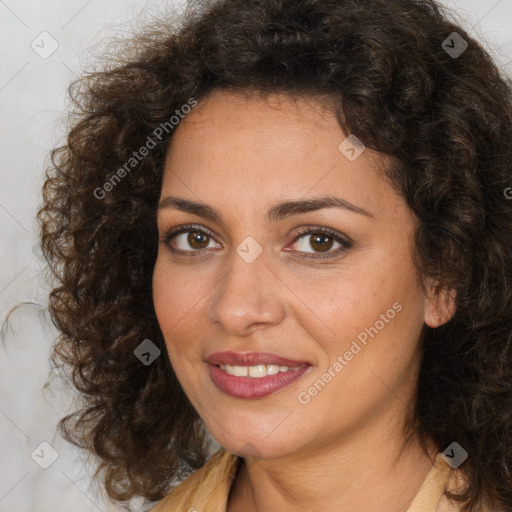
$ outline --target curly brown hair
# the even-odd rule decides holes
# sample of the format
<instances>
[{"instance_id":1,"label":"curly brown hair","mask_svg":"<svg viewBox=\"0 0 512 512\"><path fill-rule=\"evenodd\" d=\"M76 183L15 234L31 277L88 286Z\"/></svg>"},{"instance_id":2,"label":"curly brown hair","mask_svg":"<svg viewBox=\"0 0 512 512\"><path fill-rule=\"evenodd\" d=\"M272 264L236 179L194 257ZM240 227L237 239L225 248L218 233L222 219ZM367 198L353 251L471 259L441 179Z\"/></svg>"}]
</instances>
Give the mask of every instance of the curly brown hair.
<instances>
[{"instance_id":1,"label":"curly brown hair","mask_svg":"<svg viewBox=\"0 0 512 512\"><path fill-rule=\"evenodd\" d=\"M148 25L127 44L123 60L103 70L89 72L70 86L75 116L66 144L53 150L38 214L43 249L57 282L50 294L50 312L60 334L54 348L54 361L68 370L83 399L82 408L60 421L61 432L70 441L96 454L109 497L123 502L137 496L160 500L177 481L203 465L207 457L208 439L204 425L181 388L171 366L153 308L152 275L158 248L156 213L166 152L175 128L169 117L186 111L182 106L200 102L213 90L278 92L309 97L327 96L335 100L340 127L394 162L388 177L420 221L416 234L415 261L422 276L434 278L457 295L454 318L436 330L424 325L423 356L416 401L417 434L423 444L430 438L443 448L455 440L471 454L461 467L468 478L468 490L457 498L471 512L486 502L493 510L512 511L512 201L508 200L512 191L512 86L483 47L431 0L224 0L192 3L177 24ZM146 367L133 352L147 338L162 350L162 356ZM450 54L442 44L454 31L469 44L461 55Z\"/></svg>"}]
</instances>

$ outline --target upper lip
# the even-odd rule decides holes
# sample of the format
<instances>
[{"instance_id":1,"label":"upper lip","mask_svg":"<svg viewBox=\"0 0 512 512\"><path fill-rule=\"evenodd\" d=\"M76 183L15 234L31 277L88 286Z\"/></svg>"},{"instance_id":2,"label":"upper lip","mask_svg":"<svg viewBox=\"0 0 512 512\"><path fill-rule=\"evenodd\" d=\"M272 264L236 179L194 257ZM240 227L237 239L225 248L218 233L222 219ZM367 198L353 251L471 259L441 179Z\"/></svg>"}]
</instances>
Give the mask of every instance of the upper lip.
<instances>
[{"instance_id":1,"label":"upper lip","mask_svg":"<svg viewBox=\"0 0 512 512\"><path fill-rule=\"evenodd\" d=\"M262 364L271 365L275 365L292 367L304 365L310 365L306 361L294 360L276 355L276 354L264 352L247 352L245 353L229 351L225 351L223 352L216 352L210 355L206 359L207 362L214 365L227 364L237 366L250 366Z\"/></svg>"}]
</instances>

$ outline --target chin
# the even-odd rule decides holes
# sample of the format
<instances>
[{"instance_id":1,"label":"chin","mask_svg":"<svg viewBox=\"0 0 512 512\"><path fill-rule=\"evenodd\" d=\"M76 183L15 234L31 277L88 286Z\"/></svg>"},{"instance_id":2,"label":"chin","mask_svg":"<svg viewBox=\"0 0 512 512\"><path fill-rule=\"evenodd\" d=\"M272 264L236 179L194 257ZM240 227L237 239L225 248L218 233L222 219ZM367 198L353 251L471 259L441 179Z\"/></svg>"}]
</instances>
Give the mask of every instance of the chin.
<instances>
[{"instance_id":1,"label":"chin","mask_svg":"<svg viewBox=\"0 0 512 512\"><path fill-rule=\"evenodd\" d=\"M272 436L266 437L264 432L260 431L257 434L251 433L244 436L243 433L239 433L236 439L225 432L219 436L214 436L216 441L226 450L232 454L246 458L267 459L278 458L286 456L295 451L290 439L277 438L271 439Z\"/></svg>"}]
</instances>

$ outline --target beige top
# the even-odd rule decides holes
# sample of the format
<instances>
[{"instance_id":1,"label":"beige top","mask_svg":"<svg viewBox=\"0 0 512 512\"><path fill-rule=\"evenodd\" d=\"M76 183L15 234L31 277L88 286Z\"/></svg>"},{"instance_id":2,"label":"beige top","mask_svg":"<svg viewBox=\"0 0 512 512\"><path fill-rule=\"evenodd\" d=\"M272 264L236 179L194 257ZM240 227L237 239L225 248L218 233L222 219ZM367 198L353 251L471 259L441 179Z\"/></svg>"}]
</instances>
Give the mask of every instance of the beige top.
<instances>
[{"instance_id":1,"label":"beige top","mask_svg":"<svg viewBox=\"0 0 512 512\"><path fill-rule=\"evenodd\" d=\"M238 469L240 459L222 448L206 462L204 466L192 474L174 489L149 512L226 512L228 497ZM434 465L426 477L413 501L406 512L457 512L459 508L453 508L443 494L447 487L451 490L458 488L464 483L463 477L446 463L439 452L436 457Z\"/></svg>"}]
</instances>

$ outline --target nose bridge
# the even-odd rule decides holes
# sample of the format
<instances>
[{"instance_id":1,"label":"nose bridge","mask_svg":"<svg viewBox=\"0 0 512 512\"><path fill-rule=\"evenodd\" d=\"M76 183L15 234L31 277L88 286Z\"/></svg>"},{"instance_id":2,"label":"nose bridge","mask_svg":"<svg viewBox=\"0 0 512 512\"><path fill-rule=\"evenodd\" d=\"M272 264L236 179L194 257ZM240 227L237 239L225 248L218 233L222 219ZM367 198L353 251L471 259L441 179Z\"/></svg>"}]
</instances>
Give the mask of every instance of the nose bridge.
<instances>
[{"instance_id":1,"label":"nose bridge","mask_svg":"<svg viewBox=\"0 0 512 512\"><path fill-rule=\"evenodd\" d=\"M234 249L227 262L228 268L226 273L219 283L210 306L210 320L215 323L220 323L225 330L242 335L252 325L278 322L282 318L283 310L274 292L276 290L275 277L267 268L266 252L261 249L258 255L256 245L250 240L245 239L238 247Z\"/></svg>"}]
</instances>

